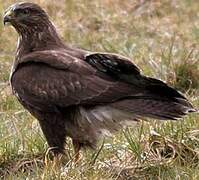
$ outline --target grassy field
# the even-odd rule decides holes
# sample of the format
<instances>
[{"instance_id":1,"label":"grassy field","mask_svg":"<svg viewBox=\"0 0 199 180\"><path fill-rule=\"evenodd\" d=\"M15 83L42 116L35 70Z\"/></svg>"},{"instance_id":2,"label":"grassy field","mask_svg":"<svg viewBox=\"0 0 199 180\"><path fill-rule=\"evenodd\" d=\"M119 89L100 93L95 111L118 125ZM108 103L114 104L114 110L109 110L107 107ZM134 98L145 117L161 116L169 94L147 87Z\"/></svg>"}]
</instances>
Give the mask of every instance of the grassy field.
<instances>
[{"instance_id":1,"label":"grassy field","mask_svg":"<svg viewBox=\"0 0 199 180\"><path fill-rule=\"evenodd\" d=\"M199 179L199 119L198 114L192 114L177 122L163 122L152 120L142 122L135 128L126 129L111 138L107 138L104 142L100 142L96 152L88 150L82 151L82 160L76 164L72 161L73 151L69 138L66 147L68 156L62 165L55 164L48 159L47 151L48 147L36 120L20 105L12 94L9 85L9 74L16 47L17 33L11 28L4 28L0 22L0 175L1 179L67 179L72 180L87 179L91 180L106 179L129 179L172 179ZM144 74L161 79L185 94L195 107L199 107L199 2L195 0L94 0L62 0L58 1L52 0L34 0L47 11L65 42L86 49L96 51L107 51L121 54L131 58L133 62L139 66ZM0 0L0 9L1 15L8 6L17 1L9 0ZM0 21L2 22L2 15Z\"/></svg>"}]
</instances>

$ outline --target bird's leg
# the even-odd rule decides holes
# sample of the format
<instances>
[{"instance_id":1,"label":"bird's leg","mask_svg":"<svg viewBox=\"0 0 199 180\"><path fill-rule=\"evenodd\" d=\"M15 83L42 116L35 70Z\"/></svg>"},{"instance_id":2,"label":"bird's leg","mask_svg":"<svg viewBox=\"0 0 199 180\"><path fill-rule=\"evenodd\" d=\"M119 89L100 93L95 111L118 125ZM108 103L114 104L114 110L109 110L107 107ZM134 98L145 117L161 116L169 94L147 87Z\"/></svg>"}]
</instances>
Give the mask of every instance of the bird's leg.
<instances>
[{"instance_id":1,"label":"bird's leg","mask_svg":"<svg viewBox=\"0 0 199 180\"><path fill-rule=\"evenodd\" d=\"M74 149L75 154L74 157L75 162L78 162L80 158L80 155L81 143L80 143L77 141L73 139L72 141Z\"/></svg>"},{"instance_id":2,"label":"bird's leg","mask_svg":"<svg viewBox=\"0 0 199 180\"><path fill-rule=\"evenodd\" d=\"M40 125L44 135L48 143L49 147L47 154L50 159L59 159L61 155L65 155L65 144L66 134L64 121L61 116L58 115L60 114L47 114L46 112L45 117L45 119L39 120Z\"/></svg>"}]
</instances>

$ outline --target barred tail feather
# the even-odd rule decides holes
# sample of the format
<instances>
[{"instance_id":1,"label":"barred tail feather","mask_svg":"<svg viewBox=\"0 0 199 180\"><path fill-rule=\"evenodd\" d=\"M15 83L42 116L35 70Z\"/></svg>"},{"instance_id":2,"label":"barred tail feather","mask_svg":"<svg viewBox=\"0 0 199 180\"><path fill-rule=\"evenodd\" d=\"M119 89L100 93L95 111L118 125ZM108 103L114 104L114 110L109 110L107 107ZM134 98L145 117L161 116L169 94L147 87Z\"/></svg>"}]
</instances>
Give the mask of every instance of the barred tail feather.
<instances>
[{"instance_id":1,"label":"barred tail feather","mask_svg":"<svg viewBox=\"0 0 199 180\"><path fill-rule=\"evenodd\" d=\"M144 88L143 88L138 96L132 95L132 96L112 104L112 107L128 112L130 112L136 116L154 118L168 120L175 120L179 118L181 118L185 115L190 112L194 112L196 111L188 100L181 94L179 92L162 81L156 79L143 76L142 77L141 81Z\"/></svg>"},{"instance_id":2,"label":"barred tail feather","mask_svg":"<svg viewBox=\"0 0 199 180\"><path fill-rule=\"evenodd\" d=\"M161 99L160 97L155 99L156 98L144 97L138 97L130 99L129 99L118 102L112 104L112 107L128 112L130 112L135 115L141 117L146 117L159 119L166 120L177 120L178 118L182 118L185 115L190 112L194 112L195 110L189 102L185 99L167 99L163 98Z\"/></svg>"}]
</instances>

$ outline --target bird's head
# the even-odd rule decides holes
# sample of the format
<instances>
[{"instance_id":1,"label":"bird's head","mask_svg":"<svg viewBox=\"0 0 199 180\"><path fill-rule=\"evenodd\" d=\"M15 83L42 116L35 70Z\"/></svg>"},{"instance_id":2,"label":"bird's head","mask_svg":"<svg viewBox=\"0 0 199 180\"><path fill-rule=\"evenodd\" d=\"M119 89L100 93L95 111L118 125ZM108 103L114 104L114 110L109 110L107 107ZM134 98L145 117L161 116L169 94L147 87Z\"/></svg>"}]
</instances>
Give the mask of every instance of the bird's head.
<instances>
[{"instance_id":1,"label":"bird's head","mask_svg":"<svg viewBox=\"0 0 199 180\"><path fill-rule=\"evenodd\" d=\"M18 47L19 50L23 50L26 49L27 51L32 50L30 51L45 49L60 46L65 48L64 44L57 33L55 26L51 23L47 14L39 5L32 3L24 2L22 3L18 3L14 4L8 8L5 12L4 18L3 20L4 24L12 25L20 35ZM19 48L22 47L24 48Z\"/></svg>"},{"instance_id":2,"label":"bird's head","mask_svg":"<svg viewBox=\"0 0 199 180\"><path fill-rule=\"evenodd\" d=\"M49 22L48 19L48 17L44 10L39 6L38 5L33 3L29 3L25 2L26 3L17 3L9 7L5 12L4 19L3 18L4 25L12 25L18 32L30 30L32 28L39 28L41 24L44 25L44 22Z\"/></svg>"}]
</instances>

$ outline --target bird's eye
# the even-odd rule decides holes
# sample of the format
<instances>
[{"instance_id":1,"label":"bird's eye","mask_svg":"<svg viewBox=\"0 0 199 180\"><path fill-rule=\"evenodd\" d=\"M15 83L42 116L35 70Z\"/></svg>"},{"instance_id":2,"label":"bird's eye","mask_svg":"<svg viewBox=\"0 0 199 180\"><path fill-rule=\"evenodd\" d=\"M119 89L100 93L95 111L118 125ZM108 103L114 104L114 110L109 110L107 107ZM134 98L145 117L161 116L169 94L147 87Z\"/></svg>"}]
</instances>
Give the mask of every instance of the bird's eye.
<instances>
[{"instance_id":1,"label":"bird's eye","mask_svg":"<svg viewBox=\"0 0 199 180\"><path fill-rule=\"evenodd\" d=\"M25 9L21 12L24 14L29 14L30 11L27 9Z\"/></svg>"},{"instance_id":2,"label":"bird's eye","mask_svg":"<svg viewBox=\"0 0 199 180\"><path fill-rule=\"evenodd\" d=\"M30 13L30 10L28 9L24 9L18 8L16 9L15 10L15 14L17 15L21 15L22 14L26 15Z\"/></svg>"}]
</instances>

